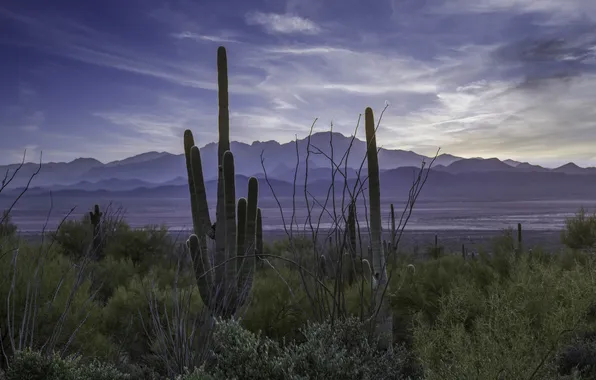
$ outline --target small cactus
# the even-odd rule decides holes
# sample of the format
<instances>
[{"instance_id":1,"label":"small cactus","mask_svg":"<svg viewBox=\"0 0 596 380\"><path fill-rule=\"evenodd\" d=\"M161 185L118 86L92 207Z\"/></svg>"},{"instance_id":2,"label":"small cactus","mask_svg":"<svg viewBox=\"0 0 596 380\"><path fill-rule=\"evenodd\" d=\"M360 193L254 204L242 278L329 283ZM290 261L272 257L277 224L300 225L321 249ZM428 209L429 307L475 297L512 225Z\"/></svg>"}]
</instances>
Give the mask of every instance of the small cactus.
<instances>
[{"instance_id":1,"label":"small cactus","mask_svg":"<svg viewBox=\"0 0 596 380\"><path fill-rule=\"evenodd\" d=\"M93 230L92 246L93 252L93 256L98 260L102 255L101 248L102 250L101 219L104 213L100 212L99 204L95 204L93 212L89 211L90 220Z\"/></svg>"},{"instance_id":2,"label":"small cactus","mask_svg":"<svg viewBox=\"0 0 596 380\"><path fill-rule=\"evenodd\" d=\"M520 223L518 223L517 228L517 246L518 254L521 254L523 250L522 233L522 224Z\"/></svg>"}]
</instances>

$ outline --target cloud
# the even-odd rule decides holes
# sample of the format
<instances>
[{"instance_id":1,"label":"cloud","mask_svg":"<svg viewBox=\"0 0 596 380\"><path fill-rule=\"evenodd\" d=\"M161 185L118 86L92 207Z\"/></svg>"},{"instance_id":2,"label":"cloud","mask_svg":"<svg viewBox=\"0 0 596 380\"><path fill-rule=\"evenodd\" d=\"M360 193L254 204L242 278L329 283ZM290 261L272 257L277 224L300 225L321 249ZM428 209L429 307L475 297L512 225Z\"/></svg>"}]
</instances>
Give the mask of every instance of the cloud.
<instances>
[{"instance_id":1,"label":"cloud","mask_svg":"<svg viewBox=\"0 0 596 380\"><path fill-rule=\"evenodd\" d=\"M222 36L204 35L190 32L186 31L187 32L175 33L172 34L173 37L179 39L190 39L198 41L205 41L219 43L240 43L237 40L230 38Z\"/></svg>"},{"instance_id":2,"label":"cloud","mask_svg":"<svg viewBox=\"0 0 596 380\"><path fill-rule=\"evenodd\" d=\"M585 17L595 19L596 15L589 12L596 10L596 6L594 2L590 0L568 0L564 1L554 0L543 0L539 1L529 0L454 0L443 3L443 5L434 9L438 12L455 13L469 12L474 13L507 12L516 14L529 13L534 13L543 14L553 21L558 20L562 22L567 22L572 18L576 19Z\"/></svg>"},{"instance_id":3,"label":"cloud","mask_svg":"<svg viewBox=\"0 0 596 380\"><path fill-rule=\"evenodd\" d=\"M257 12L251 12L246 15L246 21L248 25L258 25L263 27L268 33L275 34L303 34L314 35L318 34L323 30L317 24L312 21L295 15L287 14L281 14Z\"/></svg>"},{"instance_id":4,"label":"cloud","mask_svg":"<svg viewBox=\"0 0 596 380\"><path fill-rule=\"evenodd\" d=\"M97 66L115 69L159 79L182 86L200 89L216 90L216 81L213 75L213 69L179 57L174 59L141 50L135 46L123 43L123 39L111 34L99 31L86 26L75 21L58 18L44 18L33 16L25 16L4 10L0 8L0 13L28 28L26 33L34 36L34 42L12 42L15 44L34 48L56 56L64 57ZM251 90L236 84L230 86L230 91L246 92ZM205 39L217 40L215 36L201 36ZM196 35L192 34L185 34L190 38Z\"/></svg>"}]
</instances>

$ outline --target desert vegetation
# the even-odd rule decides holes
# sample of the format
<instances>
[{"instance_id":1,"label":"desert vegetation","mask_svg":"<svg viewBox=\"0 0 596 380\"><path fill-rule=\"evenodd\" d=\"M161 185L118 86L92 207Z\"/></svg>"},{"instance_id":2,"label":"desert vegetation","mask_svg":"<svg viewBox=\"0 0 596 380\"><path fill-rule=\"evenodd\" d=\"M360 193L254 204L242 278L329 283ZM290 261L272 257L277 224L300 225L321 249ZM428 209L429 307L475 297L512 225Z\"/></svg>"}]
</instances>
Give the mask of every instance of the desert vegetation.
<instances>
[{"instance_id":1,"label":"desert vegetation","mask_svg":"<svg viewBox=\"0 0 596 380\"><path fill-rule=\"evenodd\" d=\"M265 180L249 179L246 198L237 198L228 109L226 50L218 49L219 120L218 185L215 221L210 217L205 190L200 152L189 129L183 136L191 207L188 214L194 230L177 237L161 225L132 230L118 207L93 205L81 220L65 219L55 231L43 231L40 243L24 242L7 209L0 220L0 337L2 376L7 379L185 379L590 379L596 377L596 285L594 249L596 218L582 211L569 220L561 238L566 247L558 252L524 245L522 226L505 232L477 254L446 251L435 238L421 256L402 250L399 242L434 162L423 163L404 202L383 210L380 199L379 170L375 132L377 127L371 107L363 113L368 148L357 181L347 180L347 152L341 157L327 156L334 177L325 199L316 199L306 190L293 198L309 211L306 224L299 226L292 212L285 224L286 239L274 242L263 241L263 215L258 205L260 187L271 186L265 173ZM320 228L322 213L333 219L332 228ZM325 154L319 147L309 145L308 154ZM0 193L16 174L6 173ZM282 219L288 216L279 202Z\"/></svg>"}]
</instances>

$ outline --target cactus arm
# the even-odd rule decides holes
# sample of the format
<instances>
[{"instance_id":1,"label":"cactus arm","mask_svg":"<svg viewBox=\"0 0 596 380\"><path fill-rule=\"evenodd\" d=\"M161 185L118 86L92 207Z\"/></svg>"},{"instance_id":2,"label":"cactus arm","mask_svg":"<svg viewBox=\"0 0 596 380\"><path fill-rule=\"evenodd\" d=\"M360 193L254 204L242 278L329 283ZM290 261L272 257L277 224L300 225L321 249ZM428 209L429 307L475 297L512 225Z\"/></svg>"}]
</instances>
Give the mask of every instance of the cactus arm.
<instances>
[{"instance_id":1,"label":"cactus arm","mask_svg":"<svg viewBox=\"0 0 596 380\"><path fill-rule=\"evenodd\" d=\"M207 250L202 249L200 240L196 234L192 234L187 242L187 245L191 254L197 284L202 301L208 308L212 308L212 293L214 289L212 267Z\"/></svg>"},{"instance_id":2,"label":"cactus arm","mask_svg":"<svg viewBox=\"0 0 596 380\"><path fill-rule=\"evenodd\" d=\"M261 209L257 207L256 226L256 255L257 257L262 254L263 254L263 239L262 218Z\"/></svg>"},{"instance_id":3,"label":"cactus arm","mask_svg":"<svg viewBox=\"0 0 596 380\"><path fill-rule=\"evenodd\" d=\"M191 207L191 211L193 224L193 228L194 234L200 235L201 231L197 229L200 225L199 215L197 211L197 198L195 189L194 178L192 167L191 154L191 148L195 145L193 136L191 130L185 130L184 135L184 145L185 157L189 190ZM200 161L200 155L199 158Z\"/></svg>"},{"instance_id":4,"label":"cactus arm","mask_svg":"<svg viewBox=\"0 0 596 380\"><path fill-rule=\"evenodd\" d=\"M188 130L184 134L185 139L184 143L189 186L189 190L191 195L191 204L194 232L202 239L204 234L212 235L210 218L202 166L202 162L199 148L194 145L188 147L189 144L194 144L192 133Z\"/></svg>"},{"instance_id":5,"label":"cactus arm","mask_svg":"<svg viewBox=\"0 0 596 380\"><path fill-rule=\"evenodd\" d=\"M250 177L248 183L248 195L245 220L246 226L246 236L243 250L238 249L238 287L239 297L238 302L241 306L245 301L252 286L253 278L256 265L256 256L255 258L256 248L255 244L256 238L256 227L258 208L258 180L254 177Z\"/></svg>"},{"instance_id":6,"label":"cactus arm","mask_svg":"<svg viewBox=\"0 0 596 380\"><path fill-rule=\"evenodd\" d=\"M355 258L357 245L356 238L356 206L355 201L352 201L349 207L348 219L347 219L350 250L351 255Z\"/></svg>"},{"instance_id":7,"label":"cactus arm","mask_svg":"<svg viewBox=\"0 0 596 380\"><path fill-rule=\"evenodd\" d=\"M237 239L236 247L238 260L236 266L240 269L242 257L246 249L245 245L246 243L247 225L246 221L247 217L247 202L246 198L241 197L237 203L237 231L236 235Z\"/></svg>"}]
</instances>

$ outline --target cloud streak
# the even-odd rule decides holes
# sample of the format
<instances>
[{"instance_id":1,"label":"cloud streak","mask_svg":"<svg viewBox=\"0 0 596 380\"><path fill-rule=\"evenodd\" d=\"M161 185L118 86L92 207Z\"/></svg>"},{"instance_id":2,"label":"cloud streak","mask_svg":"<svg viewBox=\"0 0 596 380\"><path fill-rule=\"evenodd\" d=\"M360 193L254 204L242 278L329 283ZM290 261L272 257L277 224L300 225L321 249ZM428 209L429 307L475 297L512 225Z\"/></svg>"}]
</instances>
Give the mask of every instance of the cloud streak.
<instances>
[{"instance_id":1,"label":"cloud streak","mask_svg":"<svg viewBox=\"0 0 596 380\"><path fill-rule=\"evenodd\" d=\"M268 33L275 34L292 34L297 33L313 35L321 33L322 29L315 22L299 16L288 14L262 13L264 12L251 12L246 15L246 21L248 25L255 25L262 26Z\"/></svg>"}]
</instances>

